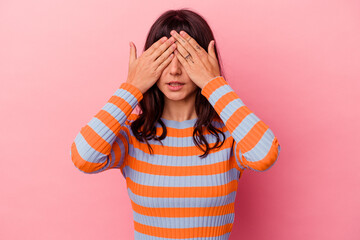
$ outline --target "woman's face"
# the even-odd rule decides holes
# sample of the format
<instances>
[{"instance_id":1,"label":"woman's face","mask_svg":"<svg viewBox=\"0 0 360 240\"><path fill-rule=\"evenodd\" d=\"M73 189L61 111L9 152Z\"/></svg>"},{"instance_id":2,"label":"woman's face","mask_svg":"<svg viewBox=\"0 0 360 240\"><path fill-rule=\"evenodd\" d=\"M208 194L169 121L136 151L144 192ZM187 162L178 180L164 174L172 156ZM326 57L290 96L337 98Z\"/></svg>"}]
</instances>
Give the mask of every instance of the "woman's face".
<instances>
[{"instance_id":1,"label":"woman's face","mask_svg":"<svg viewBox=\"0 0 360 240\"><path fill-rule=\"evenodd\" d=\"M192 96L199 87L191 80L180 62L176 56L175 56L168 65L163 71L159 79L156 83L159 89L163 92L165 99L167 98L174 101L184 100ZM173 88L179 88L175 86L173 87L169 86L169 81L177 81L184 84L178 89Z\"/></svg>"}]
</instances>

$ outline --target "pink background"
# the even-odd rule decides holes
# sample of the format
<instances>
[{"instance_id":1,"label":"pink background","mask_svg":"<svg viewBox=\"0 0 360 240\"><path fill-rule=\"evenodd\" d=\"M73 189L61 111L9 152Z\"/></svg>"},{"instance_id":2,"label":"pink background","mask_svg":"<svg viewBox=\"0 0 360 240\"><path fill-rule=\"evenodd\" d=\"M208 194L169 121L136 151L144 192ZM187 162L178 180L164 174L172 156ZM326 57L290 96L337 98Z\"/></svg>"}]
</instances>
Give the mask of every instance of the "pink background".
<instances>
[{"instance_id":1,"label":"pink background","mask_svg":"<svg viewBox=\"0 0 360 240\"><path fill-rule=\"evenodd\" d=\"M0 50L1 158L0 239L133 239L133 224L132 211L124 180L118 170L112 170L96 175L85 175L74 167L69 155L71 143L80 130L102 107L127 76L129 53L129 41L134 41L141 56L147 32L157 17L166 10L188 7L203 15L212 27L225 68L227 80L247 106L271 128L281 143L282 150L277 164L265 173L246 172L240 181L236 202L236 215L231 239L299 240L304 239L360 239L359 144L360 60L360 2L339 0L265 1L125 1L39 1L2 0L0 4Z\"/></svg>"}]
</instances>

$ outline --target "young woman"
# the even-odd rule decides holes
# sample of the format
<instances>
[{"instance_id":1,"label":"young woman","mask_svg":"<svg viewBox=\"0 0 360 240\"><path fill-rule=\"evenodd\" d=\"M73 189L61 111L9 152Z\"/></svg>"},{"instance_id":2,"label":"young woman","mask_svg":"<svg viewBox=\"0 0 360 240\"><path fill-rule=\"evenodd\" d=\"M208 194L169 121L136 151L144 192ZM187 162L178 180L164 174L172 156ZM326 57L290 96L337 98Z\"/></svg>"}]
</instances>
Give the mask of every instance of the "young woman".
<instances>
[{"instance_id":1,"label":"young woman","mask_svg":"<svg viewBox=\"0 0 360 240\"><path fill-rule=\"evenodd\" d=\"M137 59L135 45L131 43L128 78L126 82L122 83L105 105L77 135L71 147L70 153L74 165L84 173L97 173L112 169L119 169L126 180L127 187L133 210L135 239L228 239L233 226L234 216L234 203L239 180L244 170L265 171L275 164L280 152L280 144L269 127L247 108L225 79L220 66L212 32L206 21L199 14L187 9L167 11L158 18L151 28L147 38L143 54ZM140 107L140 114L132 113L136 106Z\"/></svg>"}]
</instances>

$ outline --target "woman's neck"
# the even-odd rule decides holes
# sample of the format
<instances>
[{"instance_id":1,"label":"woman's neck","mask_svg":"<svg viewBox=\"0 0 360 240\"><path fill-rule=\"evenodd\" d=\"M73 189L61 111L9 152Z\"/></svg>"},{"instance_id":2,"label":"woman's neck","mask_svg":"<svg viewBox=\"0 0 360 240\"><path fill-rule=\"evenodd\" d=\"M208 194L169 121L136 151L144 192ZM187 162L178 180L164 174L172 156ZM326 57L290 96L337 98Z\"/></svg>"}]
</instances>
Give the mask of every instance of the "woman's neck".
<instances>
[{"instance_id":1,"label":"woman's neck","mask_svg":"<svg viewBox=\"0 0 360 240\"><path fill-rule=\"evenodd\" d=\"M165 103L163 112L162 117L163 118L170 120L179 121L179 122L196 118L198 117L196 113L195 106L195 96L190 98L182 100L176 101L168 99L165 98Z\"/></svg>"}]
</instances>

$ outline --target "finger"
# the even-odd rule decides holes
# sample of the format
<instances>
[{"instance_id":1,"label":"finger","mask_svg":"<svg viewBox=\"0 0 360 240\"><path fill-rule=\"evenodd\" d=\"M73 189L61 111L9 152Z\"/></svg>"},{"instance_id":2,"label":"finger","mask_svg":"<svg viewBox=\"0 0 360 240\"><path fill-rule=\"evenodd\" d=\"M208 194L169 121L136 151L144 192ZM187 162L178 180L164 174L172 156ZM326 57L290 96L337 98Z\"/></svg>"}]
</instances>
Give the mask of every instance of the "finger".
<instances>
[{"instance_id":1,"label":"finger","mask_svg":"<svg viewBox=\"0 0 360 240\"><path fill-rule=\"evenodd\" d=\"M185 49L191 54L194 59L194 60L198 57L197 54L196 50L194 49L190 43L174 30L173 31L172 29L171 34Z\"/></svg>"},{"instance_id":2,"label":"finger","mask_svg":"<svg viewBox=\"0 0 360 240\"><path fill-rule=\"evenodd\" d=\"M174 52L176 57L177 57L181 64L186 68L190 67L189 66L189 64L186 60L179 52L178 50L177 52L177 48Z\"/></svg>"},{"instance_id":3,"label":"finger","mask_svg":"<svg viewBox=\"0 0 360 240\"><path fill-rule=\"evenodd\" d=\"M159 57L174 43L175 39L172 37L171 37L163 43L151 54L151 59L152 57L153 61L156 61L158 57Z\"/></svg>"},{"instance_id":4,"label":"finger","mask_svg":"<svg viewBox=\"0 0 360 240\"><path fill-rule=\"evenodd\" d=\"M162 53L155 61L155 65L158 66L168 58L171 53L173 53L173 52L176 48L177 47L175 43L174 43L168 47L165 52Z\"/></svg>"},{"instance_id":5,"label":"finger","mask_svg":"<svg viewBox=\"0 0 360 240\"><path fill-rule=\"evenodd\" d=\"M176 47L176 48L184 59L188 54L189 56L189 52L177 41L176 43L175 41Z\"/></svg>"},{"instance_id":6,"label":"finger","mask_svg":"<svg viewBox=\"0 0 360 240\"><path fill-rule=\"evenodd\" d=\"M164 36L158 40L154 43L145 51L146 53L147 54L152 55L159 47L160 46L165 42L168 40L166 36Z\"/></svg>"},{"instance_id":7,"label":"finger","mask_svg":"<svg viewBox=\"0 0 360 240\"><path fill-rule=\"evenodd\" d=\"M166 61L164 61L158 66L157 70L162 71L163 71L166 66L168 66L168 65L172 60L174 57L174 53L172 53L164 60Z\"/></svg>"},{"instance_id":8,"label":"finger","mask_svg":"<svg viewBox=\"0 0 360 240\"><path fill-rule=\"evenodd\" d=\"M189 34L182 30L181 32L180 30L180 36L181 36L190 43L190 44L195 50L196 51L200 53L206 53L205 49L204 49L197 43L195 39L190 36Z\"/></svg>"},{"instance_id":9,"label":"finger","mask_svg":"<svg viewBox=\"0 0 360 240\"><path fill-rule=\"evenodd\" d=\"M213 40L209 43L208 48L208 52L210 56L216 59L215 46L215 41Z\"/></svg>"},{"instance_id":10,"label":"finger","mask_svg":"<svg viewBox=\"0 0 360 240\"><path fill-rule=\"evenodd\" d=\"M130 49L129 64L130 64L134 61L135 61L137 57L136 48L135 44L132 42L130 42Z\"/></svg>"}]
</instances>

